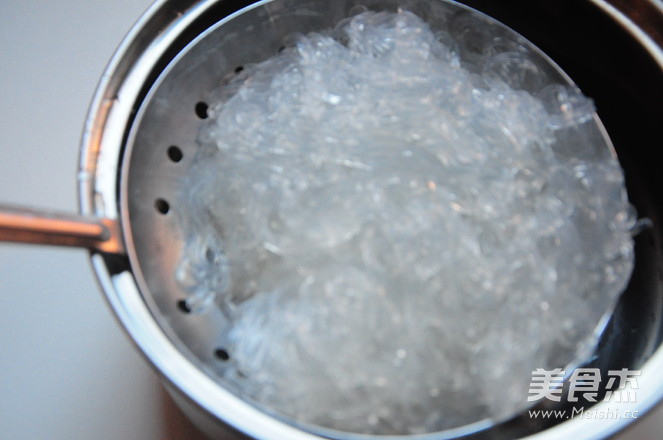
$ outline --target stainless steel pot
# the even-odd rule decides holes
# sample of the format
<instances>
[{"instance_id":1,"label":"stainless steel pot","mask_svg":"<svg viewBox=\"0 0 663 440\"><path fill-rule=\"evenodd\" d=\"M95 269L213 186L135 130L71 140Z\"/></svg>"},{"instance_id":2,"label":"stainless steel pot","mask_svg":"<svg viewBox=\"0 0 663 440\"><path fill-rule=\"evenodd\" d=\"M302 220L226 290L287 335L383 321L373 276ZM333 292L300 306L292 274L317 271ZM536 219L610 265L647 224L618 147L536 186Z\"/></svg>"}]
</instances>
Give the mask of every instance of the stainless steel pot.
<instances>
[{"instance_id":1,"label":"stainless steel pot","mask_svg":"<svg viewBox=\"0 0 663 440\"><path fill-rule=\"evenodd\" d=\"M331 437L336 433L295 425L259 410L227 391L215 381L215 348L223 346L224 319L218 311L204 316L188 313L182 294L171 275L178 257L181 234L172 211L176 193L195 150L194 138L205 113L205 100L223 72L209 70L205 56L190 56L191 50L203 54L215 43L234 47L223 61L226 70L263 58L265 52L276 53L284 36L293 31L287 12L316 2L309 0L264 1L257 4L251 14L236 19L232 14L249 3L206 0L157 1L135 26L114 57L100 84L85 129L79 170L81 217L52 215L5 207L0 215L0 240L89 247L94 268L113 310L147 359L161 374L176 400L199 427L215 438L308 439ZM641 216L651 218L655 227L637 236L637 269L603 336L593 365L603 368L642 368L637 402L620 404L623 408L645 412L663 398L663 382L658 373L663 364L661 313L662 309L660 218L659 174L649 159L649 148L656 145L656 131L661 120L663 52L663 4L658 1L543 0L531 1L504 0L499 2L469 1L461 2L487 13L523 34L550 55L595 101L627 174L630 194ZM629 420L570 420L533 420L524 416L472 433L465 430L449 431L422 438L510 438L530 436L534 438L601 438L622 429ZM312 15L298 24L304 32L324 23L334 23L359 4L371 6L404 4L426 12L429 1L338 0L330 4L327 15ZM225 21L223 34L206 38L221 21ZM251 27L250 39L238 39Z\"/></svg>"}]
</instances>

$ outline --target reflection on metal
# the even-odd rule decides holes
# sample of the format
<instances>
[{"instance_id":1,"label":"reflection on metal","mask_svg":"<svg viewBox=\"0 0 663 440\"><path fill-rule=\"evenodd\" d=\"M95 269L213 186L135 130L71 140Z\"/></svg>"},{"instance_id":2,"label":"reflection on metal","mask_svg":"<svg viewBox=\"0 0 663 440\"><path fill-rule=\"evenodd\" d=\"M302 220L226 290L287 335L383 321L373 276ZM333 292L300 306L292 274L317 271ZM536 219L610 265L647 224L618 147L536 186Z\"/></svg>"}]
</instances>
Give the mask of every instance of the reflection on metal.
<instances>
[{"instance_id":1,"label":"reflection on metal","mask_svg":"<svg viewBox=\"0 0 663 440\"><path fill-rule=\"evenodd\" d=\"M663 1L659 0L589 0L603 10L630 33L636 39L640 42L657 62L663 71Z\"/></svg>"},{"instance_id":2,"label":"reflection on metal","mask_svg":"<svg viewBox=\"0 0 663 440\"><path fill-rule=\"evenodd\" d=\"M108 253L123 254L124 248L119 236L119 229L116 222L108 219L92 219L76 216L50 212L42 212L14 207L0 206L0 241L54 245L86 248Z\"/></svg>"}]
</instances>

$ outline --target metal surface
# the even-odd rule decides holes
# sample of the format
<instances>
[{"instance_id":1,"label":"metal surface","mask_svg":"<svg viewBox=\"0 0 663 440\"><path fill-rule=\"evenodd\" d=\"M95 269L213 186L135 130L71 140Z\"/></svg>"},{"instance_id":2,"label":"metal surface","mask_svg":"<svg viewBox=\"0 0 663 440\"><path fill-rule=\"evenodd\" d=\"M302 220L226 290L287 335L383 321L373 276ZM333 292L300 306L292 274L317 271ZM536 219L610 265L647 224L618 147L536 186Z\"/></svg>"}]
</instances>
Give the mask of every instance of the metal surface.
<instances>
[{"instance_id":1,"label":"metal surface","mask_svg":"<svg viewBox=\"0 0 663 440\"><path fill-rule=\"evenodd\" d=\"M663 53L660 48L663 48L663 2L660 0L639 0L635 1L629 0L590 0L598 7L602 9L626 30L645 47L652 57L656 60L659 65L663 65Z\"/></svg>"},{"instance_id":2,"label":"metal surface","mask_svg":"<svg viewBox=\"0 0 663 440\"><path fill-rule=\"evenodd\" d=\"M43 212L0 205L0 241L76 247L81 247L103 252L118 254L124 254L125 250L120 235L120 228L116 221L105 219L95 220L78 216L49 212Z\"/></svg>"},{"instance_id":3,"label":"metal surface","mask_svg":"<svg viewBox=\"0 0 663 440\"><path fill-rule=\"evenodd\" d=\"M179 254L182 236L177 219L177 194L196 148L195 137L201 121L195 109L235 67L260 60L277 51L287 33L330 27L358 3L373 7L400 4L395 1L361 1L316 2L311 0L262 2L240 17L229 16L240 4L221 1L159 0L138 22L117 53L103 77L86 125L80 169L80 205L95 248L107 232L94 226L106 222L111 226L122 223L128 256L93 253L92 262L112 308L142 352L170 384L173 395L206 432L218 438L309 439L343 435L308 427L298 427L276 416L265 413L220 387L216 377L221 367L212 355L215 348L223 343L225 320L219 311L204 316L184 313L177 303L184 297L171 275ZM640 173L645 157L638 151L626 151L618 130L616 146L620 157L626 159L630 189L637 188L638 212L653 219L656 228L639 237L637 277L623 298L596 354L602 366L644 367L637 407L643 411L653 406L663 395L663 384L657 373L663 366L663 352L659 348L661 340L661 301L659 216L660 200L650 194L658 182L647 173ZM560 438L595 438L607 436L623 428L627 420L574 420L554 426L520 417L471 438L513 438L529 435L537 439ZM466 2L493 15L525 34L538 21L530 16L513 14L520 2L506 1L484 7L481 1ZM571 14L577 4L578 14L600 19L602 11L620 11L604 2L592 0L602 8L587 9L588 2L556 2L556 8ZM551 30L540 45L551 55L564 50ZM399 3L430 15L432 2L411 0ZM660 62L660 48L653 38L642 43L650 57ZM627 27L630 38L637 40L647 33L636 21L628 20L639 32ZM579 55L571 60L572 69L590 69ZM526 3L532 8L545 13L548 1ZM429 437L439 439L461 436L464 431L454 431ZM167 151L176 146L182 154L181 160L174 160ZM623 110L615 103L614 115L624 120ZM79 228L81 218L67 227L70 231ZM600 99L610 102L609 93L599 91ZM182 49L193 41L192 49L182 53ZM553 27L560 22L549 16ZM653 69L643 56L646 69ZM119 234L111 234L120 244ZM36 227L43 232L50 227Z\"/></svg>"},{"instance_id":4,"label":"metal surface","mask_svg":"<svg viewBox=\"0 0 663 440\"><path fill-rule=\"evenodd\" d=\"M178 193L185 172L197 149L195 138L201 121L195 110L197 103L208 100L215 89L239 66L264 59L277 51L286 35L295 30L303 33L331 26L359 3L372 7L395 6L396 2L336 2L323 8L315 2L261 2L250 11L209 29L196 26L191 35L198 35L187 52L179 52L166 72L149 92L139 112L129 139L130 167L124 170L124 220L129 227L130 255L133 264L140 267L138 281L141 291L158 293L145 299L157 321L169 339L196 369L178 357L178 367L187 372L174 379L174 385L205 413L224 420L241 431L258 438L281 438L287 434L278 430L289 427L277 418L267 417L222 389L210 386L206 379L213 378L224 366L213 357L214 348L224 345L225 317L216 309L204 315L184 314L176 305L184 296L171 277L162 277L162 273L173 273L183 235L176 218ZM625 346L633 344L635 338L623 338L624 332L632 332L631 323L614 320L604 338L616 340L614 344L604 344L596 356L606 365L636 367L657 348L660 329L660 312L638 335L642 348L635 354L625 357ZM642 289L649 293L639 305L624 301L616 313L621 317L634 307L660 309L660 295L654 268L639 266L641 285L631 286L631 300ZM472 438L510 438L527 435L546 436L549 422L534 422L523 417L500 425L485 433L474 434ZM340 434L303 426L305 431L287 432L288 438L308 438L317 435L343 438ZM426 2L405 2L409 8L433 18L431 4ZM157 199L168 200L174 212L164 216L152 207ZM602 435L622 428L624 420L591 428ZM463 435L489 425L436 434L434 438L450 438ZM568 430L592 436L584 422L561 424ZM183 152L183 159L175 163L166 155L169 146L177 146ZM639 259L656 262L660 256L654 251L647 253L641 244ZM203 17L215 14L204 8L210 2L202 2L199 8L188 12ZM166 370L173 358L162 357L153 361ZM187 380L201 371L209 375L205 379ZM146 163L160 171L153 173L142 172ZM164 235L171 239L166 247L158 239ZM196 22L208 23L215 20L196 18ZM214 427L206 423L208 431L214 433ZM644 376L649 382L656 382L652 376Z\"/></svg>"},{"instance_id":5,"label":"metal surface","mask_svg":"<svg viewBox=\"0 0 663 440\"><path fill-rule=\"evenodd\" d=\"M214 307L203 314L185 314L178 305L185 295L172 277L163 274L174 274L185 233L179 225L178 210L179 192L185 183L185 176L198 148L196 137L203 120L196 108L212 99L216 90L241 66L261 61L277 53L287 36L295 31L303 33L331 28L354 8L363 5L379 10L396 11L400 6L416 11L433 23L446 23L465 9L442 2L421 2L386 0L369 2L363 1L324 2L316 0L260 2L241 13L192 34L199 34L184 51L178 53L147 94L133 124L127 143L128 166L123 169L122 184L122 220L127 229L129 255L140 291L151 293L145 300L159 325L179 352L187 356L192 366L223 386L222 371L227 365L214 357L215 348L227 346L224 340L228 323L220 309ZM218 388L200 387L188 380L192 371L177 378L176 384L187 395L221 418L228 420L229 408L241 406L249 418L254 409ZM531 56L546 75L561 83L570 83L569 79L542 54L532 48ZM496 422L485 420L472 425L435 434L435 438L453 438L485 430ZM304 430L332 437L343 438L344 434L303 425ZM167 202L171 210L166 214L155 208L155 201ZM171 148L177 148L183 156L175 161L167 154ZM484 24L499 33L502 28L490 20ZM272 418L270 430L282 425ZM596 125L596 136L602 136L601 127ZM504 436L511 435L514 428L509 426ZM231 424L247 422L230 420Z\"/></svg>"}]
</instances>

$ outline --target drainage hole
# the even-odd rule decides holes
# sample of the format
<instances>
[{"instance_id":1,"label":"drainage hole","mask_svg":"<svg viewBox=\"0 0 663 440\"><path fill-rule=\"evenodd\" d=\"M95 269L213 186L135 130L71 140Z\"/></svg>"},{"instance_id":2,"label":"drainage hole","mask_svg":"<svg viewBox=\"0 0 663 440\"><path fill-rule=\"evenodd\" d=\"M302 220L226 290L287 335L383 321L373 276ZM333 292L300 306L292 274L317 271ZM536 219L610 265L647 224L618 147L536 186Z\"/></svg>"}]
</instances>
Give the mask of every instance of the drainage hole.
<instances>
[{"instance_id":1,"label":"drainage hole","mask_svg":"<svg viewBox=\"0 0 663 440\"><path fill-rule=\"evenodd\" d=\"M180 300L177 302L177 306L180 311L184 313L191 313L191 310L187 304L186 300Z\"/></svg>"},{"instance_id":2,"label":"drainage hole","mask_svg":"<svg viewBox=\"0 0 663 440\"><path fill-rule=\"evenodd\" d=\"M196 104L195 108L195 112L197 116L201 119L207 119L208 117L208 111L209 107L207 103L201 101Z\"/></svg>"},{"instance_id":3,"label":"drainage hole","mask_svg":"<svg viewBox=\"0 0 663 440\"><path fill-rule=\"evenodd\" d=\"M181 149L177 146L170 146L167 151L168 156L172 162L176 163L180 162L183 158L183 153Z\"/></svg>"},{"instance_id":4,"label":"drainage hole","mask_svg":"<svg viewBox=\"0 0 663 440\"><path fill-rule=\"evenodd\" d=\"M225 362L229 360L230 359L230 355L226 349L222 348L217 348L214 352L215 357L219 360Z\"/></svg>"},{"instance_id":5,"label":"drainage hole","mask_svg":"<svg viewBox=\"0 0 663 440\"><path fill-rule=\"evenodd\" d=\"M155 207L159 213L166 215L170 210L170 206L169 203L165 200L160 198L155 201Z\"/></svg>"}]
</instances>

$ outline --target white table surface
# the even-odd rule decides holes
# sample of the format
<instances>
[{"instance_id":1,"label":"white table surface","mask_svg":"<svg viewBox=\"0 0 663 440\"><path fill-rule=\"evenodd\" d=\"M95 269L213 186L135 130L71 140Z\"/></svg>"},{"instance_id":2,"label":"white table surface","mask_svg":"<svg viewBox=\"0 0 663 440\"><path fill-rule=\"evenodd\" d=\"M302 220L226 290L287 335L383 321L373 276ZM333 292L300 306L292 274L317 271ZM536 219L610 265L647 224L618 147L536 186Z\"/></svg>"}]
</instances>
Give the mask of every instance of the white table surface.
<instances>
[{"instance_id":1,"label":"white table surface","mask_svg":"<svg viewBox=\"0 0 663 440\"><path fill-rule=\"evenodd\" d=\"M195 440L203 438L181 414L165 393L154 374L115 321L93 277L85 251L37 246L0 244L0 439L15 440L107 440ZM71 0L49 1L27 0L0 0L0 201L76 212L76 170L80 134L90 100L106 63L131 25L150 4L150 0ZM659 410L620 436L619 440L661 439L663 410Z\"/></svg>"}]
</instances>

